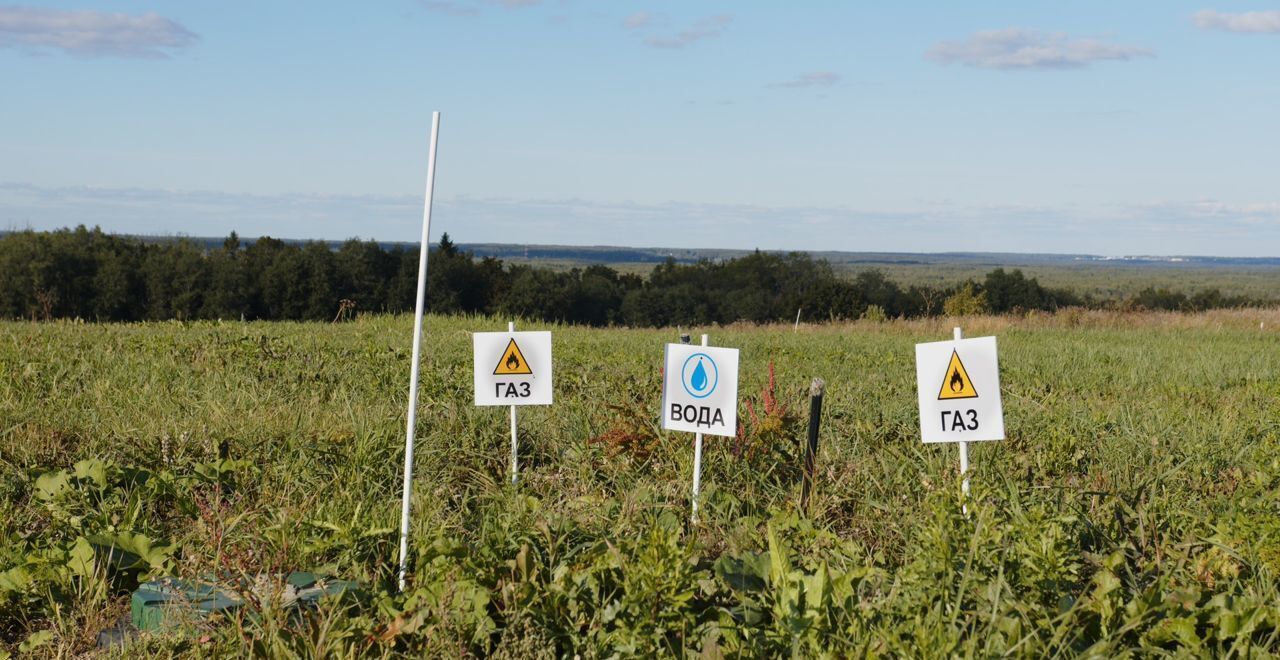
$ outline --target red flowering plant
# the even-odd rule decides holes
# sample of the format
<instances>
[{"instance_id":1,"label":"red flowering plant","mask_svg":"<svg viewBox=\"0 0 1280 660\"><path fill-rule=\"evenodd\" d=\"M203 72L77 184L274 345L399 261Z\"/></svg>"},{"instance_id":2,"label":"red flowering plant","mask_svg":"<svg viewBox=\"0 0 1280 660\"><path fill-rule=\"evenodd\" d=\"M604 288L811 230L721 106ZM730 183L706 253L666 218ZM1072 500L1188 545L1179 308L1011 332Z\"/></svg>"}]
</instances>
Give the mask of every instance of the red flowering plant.
<instances>
[{"instance_id":1,"label":"red flowering plant","mask_svg":"<svg viewBox=\"0 0 1280 660\"><path fill-rule=\"evenodd\" d=\"M770 362L768 368L768 381L759 394L745 399L746 417L739 419L738 431L731 446L731 450L735 457L744 460L753 471L760 473L774 473L780 477L795 473L803 420L796 411L797 406L779 400L774 362Z\"/></svg>"}]
</instances>

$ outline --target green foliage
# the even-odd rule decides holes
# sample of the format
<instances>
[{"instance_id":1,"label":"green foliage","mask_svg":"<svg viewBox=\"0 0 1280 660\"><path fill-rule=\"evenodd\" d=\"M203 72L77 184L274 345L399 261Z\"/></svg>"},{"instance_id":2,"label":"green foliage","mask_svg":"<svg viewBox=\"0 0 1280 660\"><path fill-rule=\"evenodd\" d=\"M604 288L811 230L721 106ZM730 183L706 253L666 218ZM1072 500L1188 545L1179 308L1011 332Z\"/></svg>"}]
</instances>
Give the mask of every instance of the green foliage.
<instances>
[{"instance_id":1,"label":"green foliage","mask_svg":"<svg viewBox=\"0 0 1280 660\"><path fill-rule=\"evenodd\" d=\"M156 539L153 521L147 511L149 502L174 498L182 488L172 474L120 468L97 459L84 459L70 469L39 473L32 479L28 522L34 529L6 540L5 547L0 553L0 620L24 627L48 614L52 608L97 601L103 594L93 586L102 585L108 592L135 586L140 576L173 569L174 546ZM34 632L18 650L26 651L53 638L53 631ZM6 625L0 624L0 641L6 636Z\"/></svg>"},{"instance_id":2,"label":"green foliage","mask_svg":"<svg viewBox=\"0 0 1280 660\"><path fill-rule=\"evenodd\" d=\"M1224 296L1218 289L1203 290L1189 296L1183 292L1160 288L1148 287L1125 300L1124 305L1127 309L1182 311L1201 311L1210 309L1247 306L1250 302L1245 296Z\"/></svg>"},{"instance_id":3,"label":"green foliage","mask_svg":"<svg viewBox=\"0 0 1280 660\"><path fill-rule=\"evenodd\" d=\"M966 283L961 289L944 300L944 312L949 317L980 315L989 312L990 308L985 291L977 291L973 283Z\"/></svg>"},{"instance_id":4,"label":"green foliage","mask_svg":"<svg viewBox=\"0 0 1280 660\"><path fill-rule=\"evenodd\" d=\"M837 271L829 262L801 253L752 253L742 257L685 264L669 259L648 271L647 278L599 264L555 268L480 258L459 249L446 234L429 256L426 308L438 314L483 314L581 325L646 327L783 322L800 316L821 321L900 318L1057 310L1064 306L1117 307L1128 309L1201 310L1275 304L1273 295L1229 295L1206 285L1191 293L1160 288L1109 290L1106 296L1079 296L1064 288L1049 288L1020 271L997 268L957 290L941 266L936 281L904 287L881 270ZM340 321L358 313L400 313L414 308L419 254L416 249L385 248L372 241L348 240L335 249L321 242L289 243L266 236L246 243L233 233L218 247L182 240L147 243L78 226L75 230L14 232L0 236L0 318L44 320L74 318L108 321L237 319Z\"/></svg>"},{"instance_id":5,"label":"green foliage","mask_svg":"<svg viewBox=\"0 0 1280 660\"><path fill-rule=\"evenodd\" d=\"M1275 495L1280 476L1274 311L1102 317L1077 313L966 320L968 335L999 334L1008 441L971 445L973 495L962 512L954 447L919 445L911 345L949 336L940 320L807 328L735 327L713 331L716 344L740 347L743 437L706 440L700 525L687 523L692 438L657 429L658 362L670 332L556 327L557 406L520 411L521 479L508 485L507 415L471 405L469 331L502 328L500 318L434 316L427 319L408 590L395 590L408 317L362 317L345 324L145 323L141 324L5 323L0 338L0 581L0 656L71 656L90 652L96 633L116 624L137 581L156 576L260 575L307 568L363 582L365 594L325 603L299 618L266 601L195 635L148 636L130 643L125 656L236 657L615 657L693 655L712 657L1264 656L1280 652L1280 525ZM806 384L816 375L828 382L811 517L795 511Z\"/></svg>"},{"instance_id":6,"label":"green foliage","mask_svg":"<svg viewBox=\"0 0 1280 660\"><path fill-rule=\"evenodd\" d=\"M1082 304L1082 300L1068 291L1047 289L1041 286L1036 278L1026 278L1020 269L1006 273L1003 268L998 268L987 274L982 286L982 292L986 299L989 311L999 313L1033 310L1045 310L1068 306L1077 306Z\"/></svg>"},{"instance_id":7,"label":"green foliage","mask_svg":"<svg viewBox=\"0 0 1280 660\"><path fill-rule=\"evenodd\" d=\"M879 305L872 304L868 306L861 316L861 320L877 323L884 322L888 318L884 308Z\"/></svg>"}]
</instances>

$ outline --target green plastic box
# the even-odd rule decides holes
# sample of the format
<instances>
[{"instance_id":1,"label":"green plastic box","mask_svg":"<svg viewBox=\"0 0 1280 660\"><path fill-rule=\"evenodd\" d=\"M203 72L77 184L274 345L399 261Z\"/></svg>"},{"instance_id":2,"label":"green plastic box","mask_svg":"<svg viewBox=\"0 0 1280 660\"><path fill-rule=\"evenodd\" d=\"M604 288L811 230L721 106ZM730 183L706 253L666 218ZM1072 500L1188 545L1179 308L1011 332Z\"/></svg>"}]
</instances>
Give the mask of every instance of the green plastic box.
<instances>
[{"instance_id":1,"label":"green plastic box","mask_svg":"<svg viewBox=\"0 0 1280 660\"><path fill-rule=\"evenodd\" d=\"M263 576L250 580L235 580L230 586L167 577L142 584L134 593L131 600L131 622L138 631L157 631L192 627L208 621L217 615L229 615L244 605L246 595L252 595L264 602L275 600L282 608L297 610L313 606L326 596L335 596L359 588L355 582L322 577L306 572L292 572L281 581L279 576Z\"/></svg>"}]
</instances>

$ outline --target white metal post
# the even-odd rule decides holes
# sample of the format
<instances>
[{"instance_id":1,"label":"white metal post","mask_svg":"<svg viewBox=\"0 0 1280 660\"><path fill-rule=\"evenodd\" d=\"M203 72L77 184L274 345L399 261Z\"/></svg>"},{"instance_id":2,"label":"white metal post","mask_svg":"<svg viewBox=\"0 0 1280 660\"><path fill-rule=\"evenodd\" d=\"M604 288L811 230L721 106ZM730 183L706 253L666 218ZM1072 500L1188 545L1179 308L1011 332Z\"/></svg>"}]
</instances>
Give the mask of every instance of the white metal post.
<instances>
[{"instance_id":1,"label":"white metal post","mask_svg":"<svg viewBox=\"0 0 1280 660\"><path fill-rule=\"evenodd\" d=\"M970 491L970 482L967 474L969 470L969 464L968 443L964 441L959 441L960 472L962 477L962 493L966 502L961 508L967 513L967 501ZM963 338L961 327L955 327L953 331L954 335L954 340L958 341Z\"/></svg>"},{"instance_id":2,"label":"white metal post","mask_svg":"<svg viewBox=\"0 0 1280 660\"><path fill-rule=\"evenodd\" d=\"M398 589L404 591L407 565L408 539L410 519L410 503L412 491L413 464L419 377L419 369L428 259L430 225L435 174L435 166L440 118L440 112L433 112L421 238L416 298L409 399L406 427L406 445L405 449L399 556Z\"/></svg>"},{"instance_id":3,"label":"white metal post","mask_svg":"<svg viewBox=\"0 0 1280 660\"><path fill-rule=\"evenodd\" d=\"M517 481L518 470L517 433L517 408L514 404L510 406L511 460L511 481L514 485ZM513 321L508 323L508 331L513 333L515 330L515 325Z\"/></svg>"},{"instance_id":4,"label":"white metal post","mask_svg":"<svg viewBox=\"0 0 1280 660\"><path fill-rule=\"evenodd\" d=\"M703 434L699 432L695 434L695 451L693 473L691 523L697 524L698 520L698 501L700 489L701 464L703 440ZM708 334L701 334L701 346L708 346Z\"/></svg>"}]
</instances>

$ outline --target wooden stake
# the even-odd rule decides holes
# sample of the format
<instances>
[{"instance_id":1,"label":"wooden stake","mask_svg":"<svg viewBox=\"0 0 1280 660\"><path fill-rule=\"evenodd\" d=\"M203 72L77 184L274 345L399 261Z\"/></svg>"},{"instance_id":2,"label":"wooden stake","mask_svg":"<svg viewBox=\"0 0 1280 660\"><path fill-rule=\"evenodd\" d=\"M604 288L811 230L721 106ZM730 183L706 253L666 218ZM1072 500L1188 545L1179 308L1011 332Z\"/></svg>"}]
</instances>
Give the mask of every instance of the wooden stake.
<instances>
[{"instance_id":1,"label":"wooden stake","mask_svg":"<svg viewBox=\"0 0 1280 660\"><path fill-rule=\"evenodd\" d=\"M824 395L825 383L822 378L814 378L811 383L810 391L811 401L807 443L804 454L804 468L802 485L801 506L807 516L809 510L809 503L810 495L815 478L816 462L822 403Z\"/></svg>"}]
</instances>

